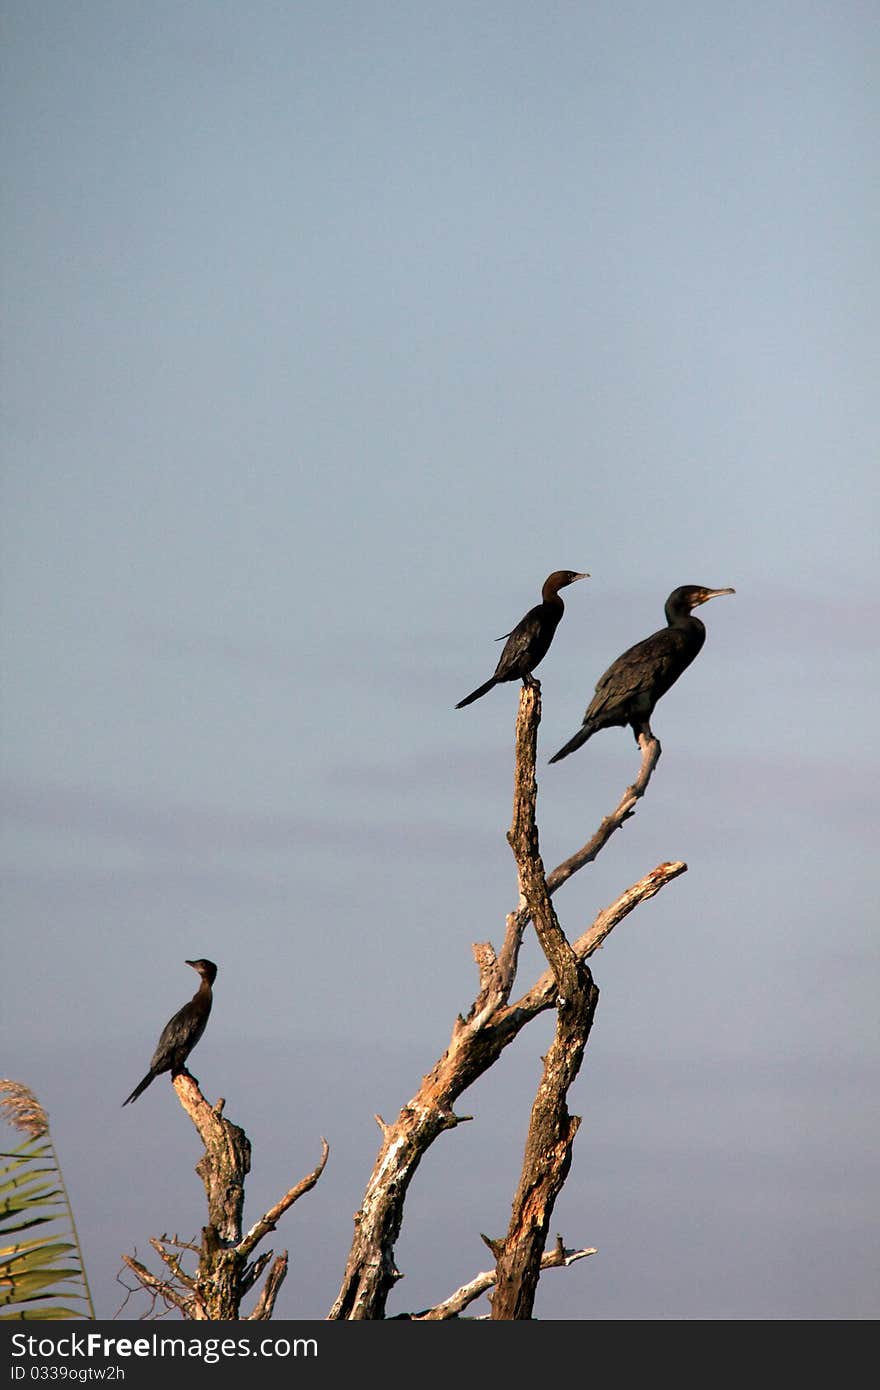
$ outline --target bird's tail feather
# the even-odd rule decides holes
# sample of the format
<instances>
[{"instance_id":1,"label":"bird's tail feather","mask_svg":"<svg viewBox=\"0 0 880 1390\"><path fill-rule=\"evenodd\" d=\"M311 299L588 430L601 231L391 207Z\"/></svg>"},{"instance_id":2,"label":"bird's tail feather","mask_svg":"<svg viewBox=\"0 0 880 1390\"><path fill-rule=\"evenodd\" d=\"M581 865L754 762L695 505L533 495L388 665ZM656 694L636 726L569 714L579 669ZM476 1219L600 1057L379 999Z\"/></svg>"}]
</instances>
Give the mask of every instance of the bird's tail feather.
<instances>
[{"instance_id":1,"label":"bird's tail feather","mask_svg":"<svg viewBox=\"0 0 880 1390\"><path fill-rule=\"evenodd\" d=\"M554 755L549 760L550 763L555 763L561 760L582 746L591 736L594 731L589 725L585 725Z\"/></svg>"},{"instance_id":2,"label":"bird's tail feather","mask_svg":"<svg viewBox=\"0 0 880 1390\"><path fill-rule=\"evenodd\" d=\"M497 684L495 677L493 677L475 690L462 700L456 704L455 708L460 709L481 697L484 695Z\"/></svg>"},{"instance_id":3,"label":"bird's tail feather","mask_svg":"<svg viewBox=\"0 0 880 1390\"><path fill-rule=\"evenodd\" d=\"M123 1103L123 1107L128 1104L136 1100L151 1083L154 1080L155 1074L151 1070L143 1079Z\"/></svg>"}]
</instances>

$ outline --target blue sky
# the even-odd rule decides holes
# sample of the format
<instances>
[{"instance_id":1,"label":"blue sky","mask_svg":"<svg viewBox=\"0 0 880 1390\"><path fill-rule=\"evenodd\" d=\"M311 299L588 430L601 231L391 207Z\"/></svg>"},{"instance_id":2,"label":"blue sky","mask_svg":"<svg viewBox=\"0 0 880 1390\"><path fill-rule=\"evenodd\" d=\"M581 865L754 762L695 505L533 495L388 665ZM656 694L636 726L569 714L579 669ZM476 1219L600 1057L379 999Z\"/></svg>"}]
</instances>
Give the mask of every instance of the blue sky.
<instances>
[{"instance_id":1,"label":"blue sky","mask_svg":"<svg viewBox=\"0 0 880 1390\"><path fill-rule=\"evenodd\" d=\"M630 733L609 730L557 767L545 760L577 728L596 679L620 651L661 624L665 596L681 582L737 588L707 608L705 651L656 711L663 758L637 817L556 900L570 935L661 859L686 859L690 871L618 930L595 961L600 1012L571 1104L585 1118L553 1229L600 1254L542 1282L538 1313L565 1319L877 1317L877 754L872 735L877 623L877 23L867 4L372 3L4 5L4 434L2 579L5 982L1 1071L33 1087L52 1115L103 1317L120 1306L120 1255L164 1230L197 1231L203 1215L196 1140L164 1080L122 1112L164 1022L194 988L183 959L206 954L220 964L214 1015L192 1068L254 1142L248 1214L253 1218L332 1146L325 1178L278 1232L292 1259L278 1315L321 1318L334 1298L379 1135L372 1115L393 1116L416 1088L476 990L470 942L501 937L517 886L508 844L515 686L456 712L452 706L495 668L495 639L532 606L550 569L586 570L544 664L539 817L548 867L585 840L636 772ZM438 1141L412 1188L392 1312L437 1302L487 1263L479 1233L505 1230L547 1029L542 1022L464 1100L475 1121ZM542 966L532 941L520 967L525 988Z\"/></svg>"}]
</instances>

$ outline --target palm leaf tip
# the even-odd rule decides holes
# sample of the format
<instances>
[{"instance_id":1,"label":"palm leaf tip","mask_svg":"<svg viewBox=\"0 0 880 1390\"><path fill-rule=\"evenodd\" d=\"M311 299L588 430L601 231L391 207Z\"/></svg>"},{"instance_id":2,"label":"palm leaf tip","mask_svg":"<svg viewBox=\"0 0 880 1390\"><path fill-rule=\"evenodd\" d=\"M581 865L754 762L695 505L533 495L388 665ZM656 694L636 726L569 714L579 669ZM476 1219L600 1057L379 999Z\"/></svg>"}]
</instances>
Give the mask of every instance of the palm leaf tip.
<instances>
[{"instance_id":1,"label":"palm leaf tip","mask_svg":"<svg viewBox=\"0 0 880 1390\"><path fill-rule=\"evenodd\" d=\"M0 1117L29 1137L11 1152L0 1151L4 1166L0 1167L0 1237L11 1242L0 1248L0 1322L25 1318L96 1318L72 1207L49 1128L48 1115L32 1091L21 1083L0 1078ZM51 1224L54 1233L37 1238L17 1239L23 1232ZM88 1306L82 1311L49 1302L58 1297ZM68 1223L62 1231L56 1223Z\"/></svg>"},{"instance_id":2,"label":"palm leaf tip","mask_svg":"<svg viewBox=\"0 0 880 1390\"><path fill-rule=\"evenodd\" d=\"M32 1091L21 1083L4 1078L0 1080L0 1111L13 1127L35 1139L47 1134L49 1129L48 1115Z\"/></svg>"}]
</instances>

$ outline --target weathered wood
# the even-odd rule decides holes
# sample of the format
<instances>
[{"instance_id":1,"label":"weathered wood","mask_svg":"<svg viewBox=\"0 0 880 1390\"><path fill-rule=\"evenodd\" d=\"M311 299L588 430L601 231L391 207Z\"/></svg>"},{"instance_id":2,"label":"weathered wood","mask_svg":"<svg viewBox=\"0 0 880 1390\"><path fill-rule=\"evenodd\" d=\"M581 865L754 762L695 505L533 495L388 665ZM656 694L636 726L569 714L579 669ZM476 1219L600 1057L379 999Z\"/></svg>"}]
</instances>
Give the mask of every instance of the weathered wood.
<instances>
[{"instance_id":1,"label":"weathered wood","mask_svg":"<svg viewBox=\"0 0 880 1390\"><path fill-rule=\"evenodd\" d=\"M257 1304L249 1316L249 1320L267 1320L271 1319L278 1291L286 1276L288 1265L288 1254L285 1250L275 1260L267 1276Z\"/></svg>"},{"instance_id":2,"label":"weathered wood","mask_svg":"<svg viewBox=\"0 0 880 1390\"><path fill-rule=\"evenodd\" d=\"M251 1146L245 1131L224 1117L222 1099L212 1108L203 1096L195 1079L185 1070L173 1078L173 1084L181 1104L194 1124L206 1150L194 1169L202 1180L207 1198L208 1220L203 1229L195 1296L190 1317L199 1320L238 1320L241 1296L241 1282L247 1257L240 1249L245 1178L250 1169Z\"/></svg>"},{"instance_id":3,"label":"weathered wood","mask_svg":"<svg viewBox=\"0 0 880 1390\"><path fill-rule=\"evenodd\" d=\"M172 1079L179 1100L199 1134L205 1151L195 1166L205 1188L209 1218L202 1230L200 1247L165 1236L151 1241L169 1271L168 1277L154 1276L142 1263L126 1255L122 1258L146 1291L190 1320L240 1320L241 1299L252 1289L274 1255L271 1251L250 1259L258 1243L269 1233L292 1204L316 1184L326 1164L330 1148L322 1139L322 1155L315 1169L292 1188L243 1235L242 1226L245 1178L250 1169L251 1145L245 1131L225 1118L222 1098L212 1107L204 1097L195 1078L185 1069ZM275 1258L250 1318L263 1320L271 1317L279 1289L287 1272L287 1251ZM196 1275L187 1274L180 1261L180 1251L198 1253Z\"/></svg>"},{"instance_id":4,"label":"weathered wood","mask_svg":"<svg viewBox=\"0 0 880 1390\"><path fill-rule=\"evenodd\" d=\"M458 1317L464 1309L495 1285L496 1269L483 1271L435 1307L414 1315L412 1321L450 1320ZM568 1267L579 1260L596 1253L595 1248L569 1250L564 1248L562 1238L558 1237L553 1249L544 1253L541 1258L541 1270L557 1267Z\"/></svg>"},{"instance_id":5,"label":"weathered wood","mask_svg":"<svg viewBox=\"0 0 880 1390\"><path fill-rule=\"evenodd\" d=\"M497 1256L495 1293L491 1297L492 1320L530 1320L554 1203L571 1167L572 1147L581 1119L568 1113L567 1093L580 1067L599 997L589 969L569 944L552 904L541 857L536 817L537 787L535 775L537 732L541 709L540 691L528 687L522 691L516 733L516 765L513 822L508 837L517 862L521 892L556 984L557 1022L555 1038L545 1057L542 1078L532 1107L519 1185L514 1200L508 1233Z\"/></svg>"},{"instance_id":6,"label":"weathered wood","mask_svg":"<svg viewBox=\"0 0 880 1390\"><path fill-rule=\"evenodd\" d=\"M393 1254L400 1231L408 1188L428 1147L446 1130L455 1127L462 1119L452 1108L463 1091L488 1070L525 1025L539 1013L557 1005L558 976L549 970L523 997L510 1004L522 934L533 914L522 883L520 906L508 916L504 946L497 957L488 942L473 948L480 974L480 988L468 1014L455 1020L449 1045L392 1125L381 1121L382 1141L360 1208L354 1215L354 1234L340 1290L328 1316L332 1319L368 1320L384 1318L388 1296L401 1275ZM568 994L577 999L583 986L580 963L641 900L652 896L687 867L681 864L659 866L601 913L572 949L544 905L541 928ZM540 710L540 687L536 684L522 691L518 729L530 744L530 768L517 765L515 794L525 805L535 784L534 750ZM641 776L583 849L592 851L582 862L594 857L644 792L660 751L657 743L656 753L643 751ZM576 871L575 855L545 880L548 895ZM540 874L536 866L528 874Z\"/></svg>"},{"instance_id":7,"label":"weathered wood","mask_svg":"<svg viewBox=\"0 0 880 1390\"><path fill-rule=\"evenodd\" d=\"M634 814L637 801L644 796L662 751L659 741L648 731L641 731L637 739L641 752L641 761L639 773L634 783L628 786L614 811L604 818L595 832L580 848L558 865L546 878L548 891L551 896L576 872L595 860L614 833ZM508 915L505 939L498 956L499 975L508 997L516 974L519 951L525 929L531 919L531 911L522 897L518 908Z\"/></svg>"}]
</instances>

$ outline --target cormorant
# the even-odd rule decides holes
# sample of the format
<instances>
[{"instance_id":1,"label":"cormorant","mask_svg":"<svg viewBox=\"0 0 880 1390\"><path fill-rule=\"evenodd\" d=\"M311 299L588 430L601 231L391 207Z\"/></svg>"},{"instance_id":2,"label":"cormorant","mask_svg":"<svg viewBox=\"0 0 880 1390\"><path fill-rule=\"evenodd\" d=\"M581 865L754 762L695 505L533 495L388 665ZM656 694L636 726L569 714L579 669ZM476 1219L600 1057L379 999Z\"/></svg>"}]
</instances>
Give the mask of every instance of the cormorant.
<instances>
[{"instance_id":1,"label":"cormorant","mask_svg":"<svg viewBox=\"0 0 880 1390\"><path fill-rule=\"evenodd\" d=\"M564 604L558 593L559 589L589 575L566 570L552 572L544 582L541 603L532 608L509 633L502 635L507 638L493 677L468 695L454 707L459 709L482 697L497 684L522 678L524 685L535 685L531 673L547 653L564 610Z\"/></svg>"},{"instance_id":2,"label":"cormorant","mask_svg":"<svg viewBox=\"0 0 880 1390\"><path fill-rule=\"evenodd\" d=\"M676 588L669 596L665 605L666 626L633 646L618 657L598 681L593 698L585 713L582 728L548 761L555 763L580 747L598 730L614 726L631 726L637 743L641 732L650 732L650 719L656 703L670 688L700 651L706 636L704 624L691 613L695 607L716 596L735 593L733 588L709 589L695 584Z\"/></svg>"},{"instance_id":3,"label":"cormorant","mask_svg":"<svg viewBox=\"0 0 880 1390\"><path fill-rule=\"evenodd\" d=\"M203 1034L212 1005L212 986L217 974L217 966L208 959L186 960L201 977L199 988L191 1000L180 1009L165 1026L153 1055L148 1073L123 1103L123 1106L135 1100L159 1074L170 1070L172 1078L185 1069L186 1059Z\"/></svg>"}]
</instances>

